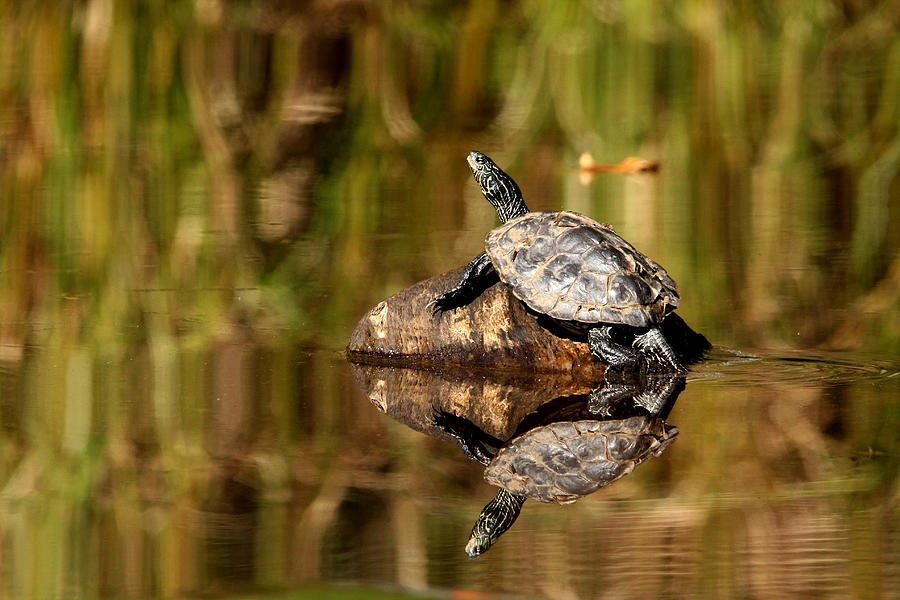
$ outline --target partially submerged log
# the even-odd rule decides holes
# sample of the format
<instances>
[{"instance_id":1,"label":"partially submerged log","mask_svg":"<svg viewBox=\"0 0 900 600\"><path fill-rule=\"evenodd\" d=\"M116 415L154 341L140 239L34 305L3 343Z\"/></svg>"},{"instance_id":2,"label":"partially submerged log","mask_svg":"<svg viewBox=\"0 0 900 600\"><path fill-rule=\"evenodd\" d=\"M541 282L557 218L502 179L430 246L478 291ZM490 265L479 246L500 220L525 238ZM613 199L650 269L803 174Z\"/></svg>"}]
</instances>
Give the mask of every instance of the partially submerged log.
<instances>
[{"instance_id":1,"label":"partially submerged log","mask_svg":"<svg viewBox=\"0 0 900 600\"><path fill-rule=\"evenodd\" d=\"M360 320L352 335L347 349L350 359L357 362L410 366L457 365L500 369L579 373L588 376L602 372L606 366L591 354L584 336L569 333L527 309L502 282L493 285L467 306L433 315L429 304L433 298L453 286L459 279L463 269L457 269L418 283L381 302ZM694 332L677 315L671 314L662 324L663 333L684 364L697 361L710 346L703 336Z\"/></svg>"},{"instance_id":2,"label":"partially submerged log","mask_svg":"<svg viewBox=\"0 0 900 600\"><path fill-rule=\"evenodd\" d=\"M591 357L586 343L556 336L537 324L537 318L523 306L502 283L495 284L468 305L433 315L429 303L436 296L453 286L459 279L463 269L458 269L415 284L378 304L360 321L352 335L348 348L351 357L360 360L386 358L412 365L433 364L470 365L512 369L533 368L544 371L595 370L603 365Z\"/></svg>"}]
</instances>

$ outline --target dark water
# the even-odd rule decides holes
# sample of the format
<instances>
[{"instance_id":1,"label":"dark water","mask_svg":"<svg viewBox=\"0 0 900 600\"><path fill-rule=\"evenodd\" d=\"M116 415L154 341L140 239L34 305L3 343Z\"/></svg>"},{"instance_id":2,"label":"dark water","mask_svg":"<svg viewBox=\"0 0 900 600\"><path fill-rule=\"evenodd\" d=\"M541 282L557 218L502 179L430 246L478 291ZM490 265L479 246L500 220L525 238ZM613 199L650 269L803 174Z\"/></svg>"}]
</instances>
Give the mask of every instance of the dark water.
<instances>
[{"instance_id":1,"label":"dark water","mask_svg":"<svg viewBox=\"0 0 900 600\"><path fill-rule=\"evenodd\" d=\"M0 8L0 280L0 598L381 597L664 598L897 598L900 594L900 300L900 105L897 100L898 2L784 6L557 2L418 6L369 2L163 4L94 1ZM343 353L357 321L381 300L423 279L462 265L480 251L496 217L479 192L464 161L471 149L486 151L517 179L532 210L572 209L605 221L678 280L683 318L715 344L708 360L692 367L664 421L679 431L672 444L608 486L565 507L527 499L516 522L484 556L470 560L463 550L478 513L497 491L451 437L430 427L431 408L442 405L505 443L523 422L561 407L589 421L591 382L480 370L359 371ZM632 155L659 163L658 171L585 175L577 169L582 151L613 165Z\"/></svg>"}]
</instances>

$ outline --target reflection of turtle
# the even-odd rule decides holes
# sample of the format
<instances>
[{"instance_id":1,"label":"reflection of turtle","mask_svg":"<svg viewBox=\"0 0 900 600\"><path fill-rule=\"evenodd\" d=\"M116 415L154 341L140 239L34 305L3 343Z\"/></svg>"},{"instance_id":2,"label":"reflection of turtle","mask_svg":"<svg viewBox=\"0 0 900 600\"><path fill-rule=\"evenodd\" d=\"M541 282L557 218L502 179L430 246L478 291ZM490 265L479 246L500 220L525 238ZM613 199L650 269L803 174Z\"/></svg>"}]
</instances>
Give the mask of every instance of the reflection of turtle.
<instances>
[{"instance_id":1,"label":"reflection of turtle","mask_svg":"<svg viewBox=\"0 0 900 600\"><path fill-rule=\"evenodd\" d=\"M473 529L465 551L473 558L485 552L515 521L525 500L530 498L544 502L570 503L607 485L626 475L647 458L661 454L674 440L679 430L665 423L662 417L671 407L671 403L683 387L683 377L662 385L669 395L653 404L663 413L647 414L647 408L637 401L627 406L617 401L616 406L605 405L599 412L617 417L632 414L626 418L559 420L553 418L575 418L569 402L562 413L559 408L539 418L547 424L530 428L523 421L524 431L505 443L486 434L466 419L436 409L434 417L436 425L457 439L467 455L485 466L484 479L500 488L496 496L483 508ZM592 394L591 403L580 402L583 409L597 410L598 394ZM633 389L633 399L638 400L642 392ZM488 447L499 448L495 454Z\"/></svg>"},{"instance_id":2,"label":"reflection of turtle","mask_svg":"<svg viewBox=\"0 0 900 600\"><path fill-rule=\"evenodd\" d=\"M546 315L570 329L587 332L591 352L611 365L623 367L637 365L639 354L621 342L612 331L631 327L632 346L639 349L654 367L681 372L683 366L658 327L664 318L678 306L679 297L676 284L661 266L638 251L609 227L572 211L529 213L517 184L489 158L477 152L470 152L468 162L484 195L496 209L504 224L488 233L485 250L470 262L457 285L432 301L436 310L447 310L467 304L500 278L522 302L537 313Z\"/></svg>"}]
</instances>

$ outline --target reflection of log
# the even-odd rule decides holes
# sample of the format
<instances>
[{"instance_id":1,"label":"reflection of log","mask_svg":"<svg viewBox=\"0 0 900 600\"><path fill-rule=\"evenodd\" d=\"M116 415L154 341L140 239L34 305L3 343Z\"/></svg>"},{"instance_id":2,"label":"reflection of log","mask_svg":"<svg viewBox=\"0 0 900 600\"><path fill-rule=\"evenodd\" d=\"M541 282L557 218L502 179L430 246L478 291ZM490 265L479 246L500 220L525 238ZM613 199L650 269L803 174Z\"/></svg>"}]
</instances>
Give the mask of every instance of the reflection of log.
<instances>
[{"instance_id":1,"label":"reflection of log","mask_svg":"<svg viewBox=\"0 0 900 600\"><path fill-rule=\"evenodd\" d=\"M434 424L433 410L443 410L467 419L494 437L508 439L525 416L535 411L542 405L558 396L587 395L599 382L586 379L580 382L565 373L526 377L519 375L496 373L483 377L473 377L471 371L459 369L412 369L387 366L357 364L352 367L354 376L366 396L384 413L411 428L431 436L449 440L449 436Z\"/></svg>"},{"instance_id":2,"label":"reflection of log","mask_svg":"<svg viewBox=\"0 0 900 600\"><path fill-rule=\"evenodd\" d=\"M560 331L552 332L520 303L503 284L495 284L467 306L433 316L428 305L432 298L450 288L458 279L462 270L458 269L418 283L381 302L361 319L351 337L348 350L351 360L367 362L387 362L398 365L478 365L491 368L524 369L535 371L577 372L585 375L602 372L603 364L591 355L586 342ZM696 361L709 346L705 338L693 332L680 318L673 314L663 324L663 332L683 362Z\"/></svg>"}]
</instances>

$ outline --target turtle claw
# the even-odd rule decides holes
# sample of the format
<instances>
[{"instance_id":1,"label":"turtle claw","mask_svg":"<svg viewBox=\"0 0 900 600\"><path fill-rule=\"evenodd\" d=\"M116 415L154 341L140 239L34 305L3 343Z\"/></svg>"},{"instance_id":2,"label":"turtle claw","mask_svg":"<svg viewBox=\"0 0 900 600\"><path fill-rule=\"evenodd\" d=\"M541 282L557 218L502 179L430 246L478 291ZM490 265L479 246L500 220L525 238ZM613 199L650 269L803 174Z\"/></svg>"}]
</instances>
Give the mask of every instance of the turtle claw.
<instances>
[{"instance_id":1,"label":"turtle claw","mask_svg":"<svg viewBox=\"0 0 900 600\"><path fill-rule=\"evenodd\" d=\"M426 308L428 310L432 313L432 318L450 309L455 308L453 305L453 301L452 290L448 292L435 297L427 303Z\"/></svg>"}]
</instances>

